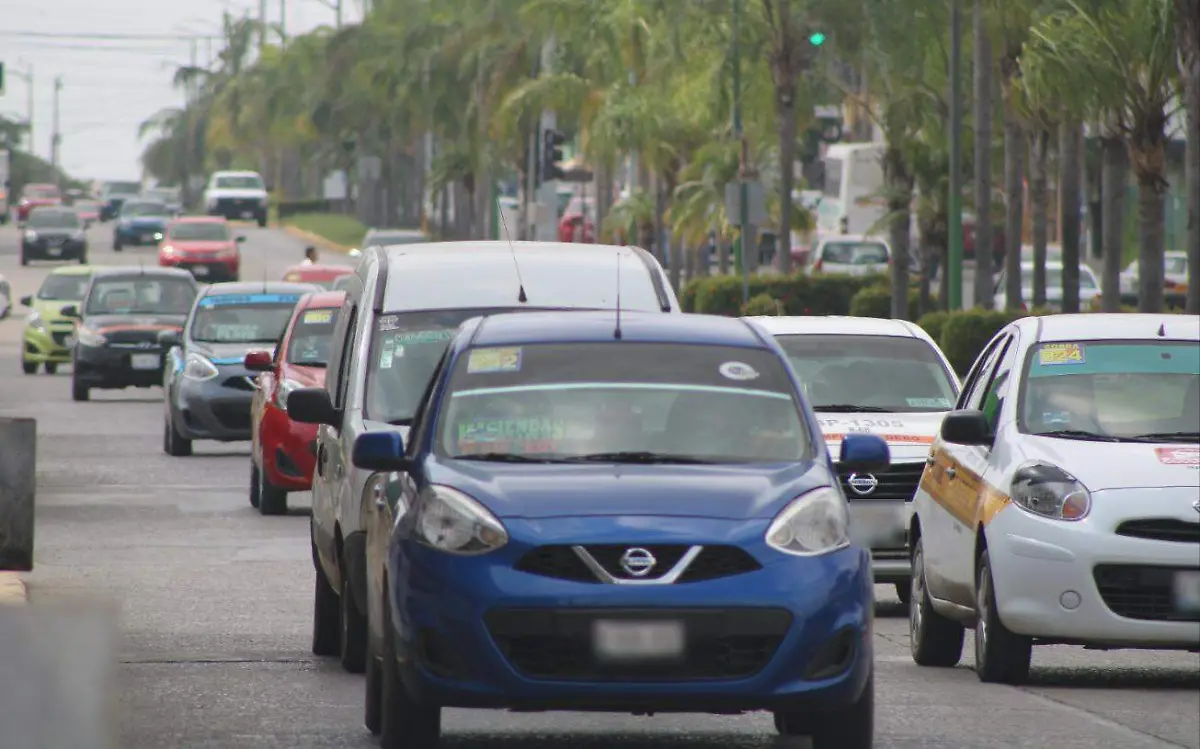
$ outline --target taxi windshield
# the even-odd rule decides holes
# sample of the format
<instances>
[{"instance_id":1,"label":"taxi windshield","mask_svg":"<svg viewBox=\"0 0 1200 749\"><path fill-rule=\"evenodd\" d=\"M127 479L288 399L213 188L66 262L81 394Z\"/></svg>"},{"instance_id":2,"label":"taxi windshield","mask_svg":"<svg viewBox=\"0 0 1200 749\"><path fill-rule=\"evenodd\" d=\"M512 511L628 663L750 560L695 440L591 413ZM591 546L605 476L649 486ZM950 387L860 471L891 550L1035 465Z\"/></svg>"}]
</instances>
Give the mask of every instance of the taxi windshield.
<instances>
[{"instance_id":1,"label":"taxi windshield","mask_svg":"<svg viewBox=\"0 0 1200 749\"><path fill-rule=\"evenodd\" d=\"M811 446L794 395L793 387L783 362L767 351L709 345L606 342L473 348L456 362L437 433L437 452L446 457L483 460L624 463L784 463L804 460Z\"/></svg>"},{"instance_id":2,"label":"taxi windshield","mask_svg":"<svg viewBox=\"0 0 1200 749\"><path fill-rule=\"evenodd\" d=\"M891 336L861 335L779 335L777 339L800 378L815 411L941 412L951 410L959 395L950 374L933 347L921 339Z\"/></svg>"},{"instance_id":3,"label":"taxi windshield","mask_svg":"<svg viewBox=\"0 0 1200 749\"><path fill-rule=\"evenodd\" d=\"M198 304L190 326L191 341L209 343L273 343L278 341L291 318L295 305L301 297L296 294L225 294L205 297Z\"/></svg>"},{"instance_id":4,"label":"taxi windshield","mask_svg":"<svg viewBox=\"0 0 1200 749\"><path fill-rule=\"evenodd\" d=\"M328 363L328 356L334 328L341 309L337 308L316 308L302 311L291 332L287 348L287 363L306 366L325 367Z\"/></svg>"},{"instance_id":5,"label":"taxi windshield","mask_svg":"<svg viewBox=\"0 0 1200 749\"><path fill-rule=\"evenodd\" d=\"M79 218L75 211L59 210L34 210L29 215L27 226L31 229L75 229L83 227Z\"/></svg>"},{"instance_id":6,"label":"taxi windshield","mask_svg":"<svg viewBox=\"0 0 1200 749\"><path fill-rule=\"evenodd\" d=\"M129 278L106 278L96 281L89 293L85 315L149 314L186 315L195 299L196 291L193 285L180 278L153 278L146 275Z\"/></svg>"},{"instance_id":7,"label":"taxi windshield","mask_svg":"<svg viewBox=\"0 0 1200 749\"><path fill-rule=\"evenodd\" d=\"M89 275L81 274L52 273L45 278L37 294L38 299L61 301L80 301L83 297L90 279Z\"/></svg>"},{"instance_id":8,"label":"taxi windshield","mask_svg":"<svg viewBox=\"0 0 1200 749\"><path fill-rule=\"evenodd\" d=\"M1108 441L1135 440L1200 443L1200 346L1188 341L1089 341L1039 344L1030 351L1019 401L1019 427L1026 433Z\"/></svg>"}]
</instances>

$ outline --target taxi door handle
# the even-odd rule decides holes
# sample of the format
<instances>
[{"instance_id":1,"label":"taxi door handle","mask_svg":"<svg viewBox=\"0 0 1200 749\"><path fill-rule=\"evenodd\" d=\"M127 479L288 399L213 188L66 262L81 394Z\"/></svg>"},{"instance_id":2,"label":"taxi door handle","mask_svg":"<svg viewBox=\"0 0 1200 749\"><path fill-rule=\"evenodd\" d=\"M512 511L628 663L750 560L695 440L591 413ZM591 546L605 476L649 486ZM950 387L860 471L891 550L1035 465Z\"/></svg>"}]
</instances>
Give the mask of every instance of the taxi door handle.
<instances>
[{"instance_id":1,"label":"taxi door handle","mask_svg":"<svg viewBox=\"0 0 1200 749\"><path fill-rule=\"evenodd\" d=\"M953 480L956 478L957 472L955 468L947 468L946 473L948 479Z\"/></svg>"}]
</instances>

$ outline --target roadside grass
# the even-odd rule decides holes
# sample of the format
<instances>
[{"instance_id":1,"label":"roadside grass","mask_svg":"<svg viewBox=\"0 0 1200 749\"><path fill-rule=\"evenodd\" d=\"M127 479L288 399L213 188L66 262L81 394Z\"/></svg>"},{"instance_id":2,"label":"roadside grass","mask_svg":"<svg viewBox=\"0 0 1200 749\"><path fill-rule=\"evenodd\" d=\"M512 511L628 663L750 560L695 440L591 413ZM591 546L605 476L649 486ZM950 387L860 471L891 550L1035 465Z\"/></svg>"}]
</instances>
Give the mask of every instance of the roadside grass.
<instances>
[{"instance_id":1,"label":"roadside grass","mask_svg":"<svg viewBox=\"0 0 1200 749\"><path fill-rule=\"evenodd\" d=\"M311 214L299 214L287 217L282 223L316 235L336 244L351 248L357 246L366 232L366 227L352 216L337 214L315 213Z\"/></svg>"}]
</instances>

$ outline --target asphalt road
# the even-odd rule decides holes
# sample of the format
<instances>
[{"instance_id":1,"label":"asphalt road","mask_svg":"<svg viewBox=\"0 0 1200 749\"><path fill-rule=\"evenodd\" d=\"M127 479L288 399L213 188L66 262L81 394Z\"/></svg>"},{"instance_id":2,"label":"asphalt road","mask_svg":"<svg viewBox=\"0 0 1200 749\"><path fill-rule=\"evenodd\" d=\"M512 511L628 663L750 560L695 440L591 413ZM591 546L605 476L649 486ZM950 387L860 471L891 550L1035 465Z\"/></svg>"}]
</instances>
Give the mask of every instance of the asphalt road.
<instances>
[{"instance_id":1,"label":"asphalt road","mask_svg":"<svg viewBox=\"0 0 1200 749\"><path fill-rule=\"evenodd\" d=\"M308 652L313 579L303 495L295 495L290 517L259 517L247 504L248 454L246 445L198 445L194 458L169 458L161 452L162 406L159 390L95 392L89 403L72 403L66 374L23 376L18 366L21 310L0 326L0 415L37 417L39 445L36 570L26 578L33 603L87 593L110 595L121 607L122 640L119 671L120 746L132 749L171 747L308 748L373 746L361 722L363 680ZM1055 647L1036 650L1031 684L1022 688L982 685L967 665L944 671L919 669L909 659L906 621L889 588L882 588L877 635L877 747L912 749L1014 747L1102 749L1200 746L1200 658L1191 653L1103 652ZM728 749L800 746L777 739L766 714L735 717L501 713L452 710L446 715L446 746L455 749ZM300 259L302 245L278 231L246 227L243 278L278 278L283 267ZM47 266L19 267L15 231L11 226L0 228L0 272L12 281L17 296L34 292ZM109 252L109 226L92 230L92 263L155 262L150 248ZM973 662L969 644L963 663Z\"/></svg>"}]
</instances>

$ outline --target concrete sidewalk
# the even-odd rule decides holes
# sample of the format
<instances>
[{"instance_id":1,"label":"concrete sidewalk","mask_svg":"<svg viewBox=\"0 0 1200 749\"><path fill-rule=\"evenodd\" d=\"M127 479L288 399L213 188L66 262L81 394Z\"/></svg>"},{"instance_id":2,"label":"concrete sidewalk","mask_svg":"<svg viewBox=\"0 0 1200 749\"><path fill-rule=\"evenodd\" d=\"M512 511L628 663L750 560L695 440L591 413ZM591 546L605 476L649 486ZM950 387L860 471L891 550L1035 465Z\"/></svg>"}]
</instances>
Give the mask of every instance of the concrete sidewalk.
<instances>
[{"instance_id":1,"label":"concrete sidewalk","mask_svg":"<svg viewBox=\"0 0 1200 749\"><path fill-rule=\"evenodd\" d=\"M27 590L25 585L17 573L13 572L0 572L0 605L7 604L24 604L27 600Z\"/></svg>"}]
</instances>

